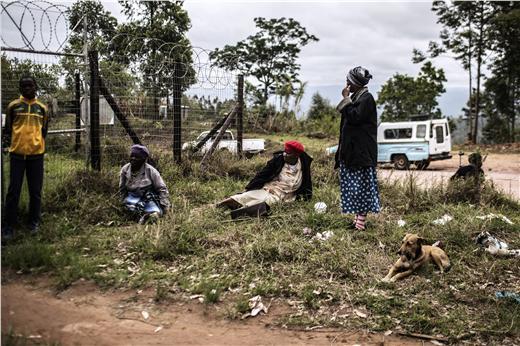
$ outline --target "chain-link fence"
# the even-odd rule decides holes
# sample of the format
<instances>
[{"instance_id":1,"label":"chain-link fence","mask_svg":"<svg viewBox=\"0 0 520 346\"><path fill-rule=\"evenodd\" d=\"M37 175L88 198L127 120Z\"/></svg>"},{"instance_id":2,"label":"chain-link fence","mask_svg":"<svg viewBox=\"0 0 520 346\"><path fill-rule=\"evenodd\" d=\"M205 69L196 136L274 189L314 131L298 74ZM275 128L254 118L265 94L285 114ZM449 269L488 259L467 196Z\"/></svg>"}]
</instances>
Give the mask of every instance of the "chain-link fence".
<instances>
[{"instance_id":1,"label":"chain-link fence","mask_svg":"<svg viewBox=\"0 0 520 346\"><path fill-rule=\"evenodd\" d=\"M89 42L85 40L81 49L72 50L68 44L69 31L78 25L68 22L68 8L43 1L30 2L18 1L2 5L2 107L3 113L10 101L19 97L19 80L22 75L30 74L35 77L39 87L38 98L49 107L50 120L46 148L48 153L73 153L77 156L84 155L85 160L98 170L105 160L108 164L119 164L127 158L131 143L141 143L150 147L154 152L171 153L177 161L181 161L183 149L188 150L210 130L235 109L242 91L238 91L239 77L234 73L211 67L208 52L203 49L194 48L185 42L173 43L150 37L138 37L121 34L111 38L109 42ZM241 139L241 116L236 115L224 138L234 140L237 136ZM89 23L83 23L85 29Z\"/></svg>"}]
</instances>

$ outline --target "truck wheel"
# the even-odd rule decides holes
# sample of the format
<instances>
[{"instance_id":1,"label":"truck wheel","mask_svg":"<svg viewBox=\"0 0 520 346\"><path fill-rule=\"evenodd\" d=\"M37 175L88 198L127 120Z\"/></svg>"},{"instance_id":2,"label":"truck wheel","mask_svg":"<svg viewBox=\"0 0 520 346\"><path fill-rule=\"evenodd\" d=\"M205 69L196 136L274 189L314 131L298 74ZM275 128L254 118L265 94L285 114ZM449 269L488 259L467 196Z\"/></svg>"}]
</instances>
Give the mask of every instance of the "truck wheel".
<instances>
[{"instance_id":1,"label":"truck wheel","mask_svg":"<svg viewBox=\"0 0 520 346\"><path fill-rule=\"evenodd\" d=\"M244 155L246 159L251 159L254 155L253 153L249 152L245 152Z\"/></svg>"},{"instance_id":2,"label":"truck wheel","mask_svg":"<svg viewBox=\"0 0 520 346\"><path fill-rule=\"evenodd\" d=\"M408 170L410 165L410 164L406 156L404 155L396 155L393 159L394 167L399 170Z\"/></svg>"},{"instance_id":3,"label":"truck wheel","mask_svg":"<svg viewBox=\"0 0 520 346\"><path fill-rule=\"evenodd\" d=\"M428 165L429 167L430 162L425 160L426 161L419 161L416 165L418 170L423 170L427 169Z\"/></svg>"}]
</instances>

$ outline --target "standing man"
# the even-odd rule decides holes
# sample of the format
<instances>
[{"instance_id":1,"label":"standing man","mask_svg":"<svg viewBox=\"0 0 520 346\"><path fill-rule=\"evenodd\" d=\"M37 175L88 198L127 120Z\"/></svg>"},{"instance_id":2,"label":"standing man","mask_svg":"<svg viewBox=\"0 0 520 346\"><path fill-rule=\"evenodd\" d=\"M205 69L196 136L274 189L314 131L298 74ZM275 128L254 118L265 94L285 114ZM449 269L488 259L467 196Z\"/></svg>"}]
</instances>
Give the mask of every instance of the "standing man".
<instances>
[{"instance_id":1,"label":"standing man","mask_svg":"<svg viewBox=\"0 0 520 346\"><path fill-rule=\"evenodd\" d=\"M26 75L21 78L19 82L20 98L13 101L7 106L5 129L3 133L3 147L8 149L10 156L10 180L5 205L5 218L2 229L2 238L9 239L14 236L14 227L17 221L18 206L24 175L26 175L30 199L29 206L29 225L32 234L36 233L39 229L41 209L41 192L43 183L44 165L45 139L47 133L48 119L47 107L36 98L37 86L36 80L32 76Z\"/></svg>"}]
</instances>

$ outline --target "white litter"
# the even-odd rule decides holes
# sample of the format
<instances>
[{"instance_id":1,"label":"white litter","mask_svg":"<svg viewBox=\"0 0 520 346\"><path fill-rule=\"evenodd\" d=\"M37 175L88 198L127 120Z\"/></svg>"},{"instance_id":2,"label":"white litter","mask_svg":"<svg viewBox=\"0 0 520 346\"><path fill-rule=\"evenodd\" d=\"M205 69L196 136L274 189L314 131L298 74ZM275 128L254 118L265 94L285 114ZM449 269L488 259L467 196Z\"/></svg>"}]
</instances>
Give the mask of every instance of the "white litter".
<instances>
[{"instance_id":1,"label":"white litter","mask_svg":"<svg viewBox=\"0 0 520 346\"><path fill-rule=\"evenodd\" d=\"M154 331L154 333L156 333L163 329L163 326L158 326Z\"/></svg>"},{"instance_id":2,"label":"white litter","mask_svg":"<svg viewBox=\"0 0 520 346\"><path fill-rule=\"evenodd\" d=\"M251 316L254 317L258 315L261 311L262 312L266 314L268 313L268 307L266 307L262 302L262 297L258 295L248 300L250 301L249 302L249 308L252 310L241 317L244 318Z\"/></svg>"},{"instance_id":3,"label":"white litter","mask_svg":"<svg viewBox=\"0 0 520 346\"><path fill-rule=\"evenodd\" d=\"M484 216L477 216L476 218L483 220L488 220L496 218L498 218L511 225L515 224L514 223L504 215L500 214L488 213L490 214L488 214Z\"/></svg>"},{"instance_id":4,"label":"white litter","mask_svg":"<svg viewBox=\"0 0 520 346\"><path fill-rule=\"evenodd\" d=\"M302 232L303 232L303 235L306 236L311 236L312 232L312 229L308 227L305 227Z\"/></svg>"},{"instance_id":5,"label":"white litter","mask_svg":"<svg viewBox=\"0 0 520 346\"><path fill-rule=\"evenodd\" d=\"M367 314L356 309L355 308L354 312L357 316L363 318L367 318Z\"/></svg>"},{"instance_id":6,"label":"white litter","mask_svg":"<svg viewBox=\"0 0 520 346\"><path fill-rule=\"evenodd\" d=\"M149 318L149 314L148 312L143 310L141 313L144 319L147 320Z\"/></svg>"},{"instance_id":7,"label":"white litter","mask_svg":"<svg viewBox=\"0 0 520 346\"><path fill-rule=\"evenodd\" d=\"M327 205L323 202L316 202L314 206L314 211L315 209L316 213L325 213L327 209Z\"/></svg>"},{"instance_id":8,"label":"white litter","mask_svg":"<svg viewBox=\"0 0 520 346\"><path fill-rule=\"evenodd\" d=\"M392 334L394 332L392 330L388 330L383 334L386 336L388 336Z\"/></svg>"},{"instance_id":9,"label":"white litter","mask_svg":"<svg viewBox=\"0 0 520 346\"><path fill-rule=\"evenodd\" d=\"M332 231L326 231L322 233L321 232L317 232L316 234L312 239L314 240L325 241L331 238L334 234Z\"/></svg>"},{"instance_id":10,"label":"white litter","mask_svg":"<svg viewBox=\"0 0 520 346\"><path fill-rule=\"evenodd\" d=\"M482 247L487 252L493 255L504 256L509 256L520 257L520 249L510 250L507 243L498 239L490 234L489 232L485 231L479 234L476 239L476 243Z\"/></svg>"},{"instance_id":11,"label":"white litter","mask_svg":"<svg viewBox=\"0 0 520 346\"><path fill-rule=\"evenodd\" d=\"M440 218L433 221L432 224L437 225L444 225L450 221L453 220L453 217L447 214L445 214Z\"/></svg>"},{"instance_id":12,"label":"white litter","mask_svg":"<svg viewBox=\"0 0 520 346\"><path fill-rule=\"evenodd\" d=\"M404 227L406 225L406 221L405 221L401 219L397 221L398 226L400 227Z\"/></svg>"}]
</instances>

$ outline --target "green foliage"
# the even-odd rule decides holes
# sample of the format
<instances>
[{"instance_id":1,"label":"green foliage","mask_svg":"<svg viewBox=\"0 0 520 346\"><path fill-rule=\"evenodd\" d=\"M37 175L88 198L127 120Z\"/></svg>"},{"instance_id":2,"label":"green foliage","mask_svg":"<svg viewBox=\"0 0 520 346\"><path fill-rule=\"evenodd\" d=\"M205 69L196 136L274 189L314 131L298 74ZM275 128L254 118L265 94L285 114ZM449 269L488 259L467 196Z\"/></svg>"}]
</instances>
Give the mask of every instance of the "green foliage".
<instances>
[{"instance_id":1,"label":"green foliage","mask_svg":"<svg viewBox=\"0 0 520 346\"><path fill-rule=\"evenodd\" d=\"M333 162L321 152L329 142L292 134L264 135L270 142L269 151L275 151L288 137L300 140L315 159L313 163L314 200L274 206L268 218L231 221L227 212L214 208L214 203L242 189L247 182L265 163L269 156L258 156L248 160L216 157L208 172L200 172L197 160L185 160L182 167L173 163L171 157L158 156L162 176L170 188L173 207L157 224L142 226L118 217L116 209L110 206L112 193L116 190L118 167L104 166L104 173L84 172L84 163L56 154L46 156L45 213L41 233L38 237L20 236L1 250L4 268L38 273L47 271L61 289L80 278L90 279L105 287L155 287L154 299L158 302L191 294L202 294L206 303L231 306L237 317L248 311L248 299L259 294L267 306L271 300L275 308L287 300L295 306L288 311L283 308L271 323L278 324L370 329L378 331L399 328L405 331L441 334L454 340L471 326L488 326L469 338L475 344L480 336L491 344L514 343L519 339L518 308L493 298L495 290L517 288L520 268L512 264L514 259L493 257L485 252L475 251L474 237L484 229L507 241L512 249L520 246L519 205L489 185L482 188L479 202L471 205L467 201L455 200L446 186L439 186L423 191L411 177L398 184L380 178L383 211L377 215L369 215L369 227L364 233L347 230L349 218L339 213L339 193L337 172L332 169ZM449 273L441 276L430 264L405 280L392 284L379 283L396 257L395 253L403 236L407 232L417 232L431 242L442 240L453 267ZM476 217L491 213L504 214L515 223L511 226L500 220L481 220ZM335 234L327 241L312 240L312 234L330 230ZM313 204L323 200L329 207L325 214L315 214ZM445 225L432 225L432 221L447 213L454 219ZM353 308L366 312L367 318L357 318ZM404 219L408 224L403 228L397 226L398 219ZM311 227L311 237L302 233L303 227Z\"/></svg>"},{"instance_id":2,"label":"green foliage","mask_svg":"<svg viewBox=\"0 0 520 346\"><path fill-rule=\"evenodd\" d=\"M267 19L259 17L254 19L256 25L259 31L234 45L227 45L221 49L217 48L209 55L217 66L228 69L240 71L246 75L255 77L259 84L254 86L256 90L254 97L259 104L265 104L270 96L276 91L276 87L281 85L286 86L298 82L298 72L300 68L297 59L302 47L313 41L318 41L317 37L307 33L306 29L297 21L291 18Z\"/></svg>"},{"instance_id":3,"label":"green foliage","mask_svg":"<svg viewBox=\"0 0 520 346\"><path fill-rule=\"evenodd\" d=\"M435 118L443 117L441 111L438 107L438 103L437 99L441 94L445 92L444 83L446 80L443 69L434 67L431 62L427 61L422 67L416 79L407 75L397 73L384 84L378 94L378 104L384 108L381 117L382 121L393 121L408 120L411 115L426 114L431 115Z\"/></svg>"},{"instance_id":4,"label":"green foliage","mask_svg":"<svg viewBox=\"0 0 520 346\"><path fill-rule=\"evenodd\" d=\"M481 83L483 75L482 71L488 51L492 46L492 40L490 35L493 18L496 14L495 2L487 1L472 2L468 1L458 1L450 2L435 0L432 5L432 11L436 13L439 22L443 27L440 35L441 43L430 42L429 49L430 56L435 58L449 51L455 54L454 58L460 61L464 69L468 70L470 82L469 86L470 100L473 93L472 81L474 77L472 67L476 64L476 92L474 112L469 113L469 121L472 125L470 129L470 138L473 143L477 143L479 118L481 110L481 103L480 98L482 94ZM414 50L414 62L421 62L427 57L424 53Z\"/></svg>"},{"instance_id":5,"label":"green foliage","mask_svg":"<svg viewBox=\"0 0 520 346\"><path fill-rule=\"evenodd\" d=\"M190 27L190 20L187 12L182 6L182 1L154 1L120 0L123 12L130 20L120 25L118 29L119 35L113 40L111 49L115 53L114 58L126 64L131 63L143 76L143 88L152 91L154 96L163 96L170 95L173 75L181 76L180 81L185 91L194 81L195 72L191 66L192 60L191 44L185 35Z\"/></svg>"},{"instance_id":6,"label":"green foliage","mask_svg":"<svg viewBox=\"0 0 520 346\"><path fill-rule=\"evenodd\" d=\"M4 112L8 104L14 99L20 97L19 86L19 80L23 75L28 74L32 75L36 80L39 88L38 95L55 94L59 89L59 68L55 65L44 65L35 63L28 59L24 60L20 60L16 58L10 59L4 53L1 57L1 78L2 100L2 108Z\"/></svg>"},{"instance_id":7,"label":"green foliage","mask_svg":"<svg viewBox=\"0 0 520 346\"><path fill-rule=\"evenodd\" d=\"M335 107L331 105L330 101L322 96L317 92L312 96L310 108L308 112L307 120L321 120L327 116L332 117L339 117L339 114Z\"/></svg>"},{"instance_id":8,"label":"green foliage","mask_svg":"<svg viewBox=\"0 0 520 346\"><path fill-rule=\"evenodd\" d=\"M492 21L491 32L492 48L494 52L491 67L492 76L485 81L486 96L484 116L488 117L488 122L483 132L486 139L492 143L515 142L516 138L516 126L518 110L520 106L520 44L518 38L520 34L520 3L516 2L493 2L497 14Z\"/></svg>"}]
</instances>

